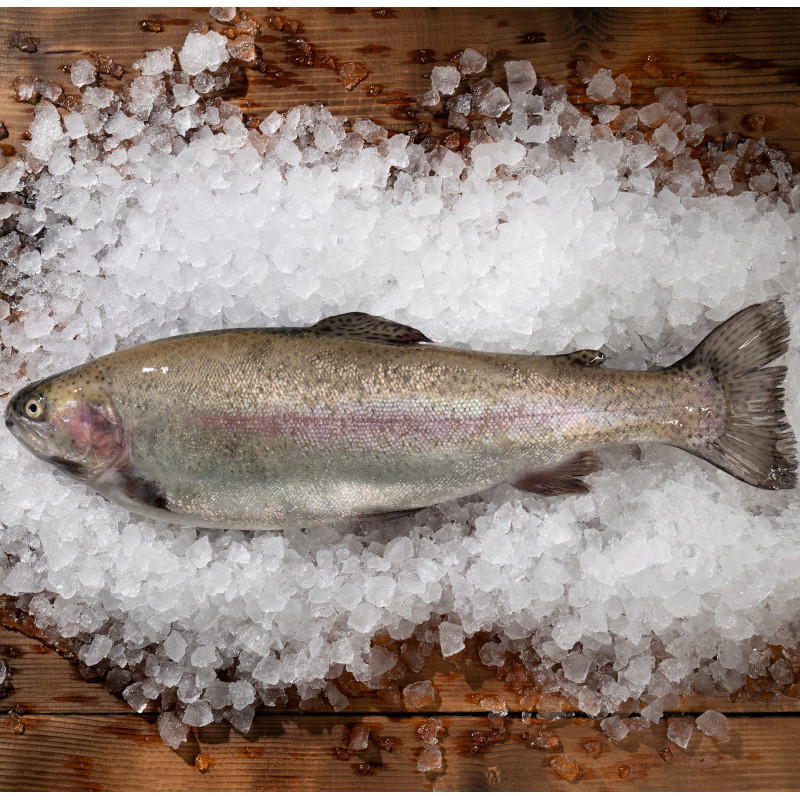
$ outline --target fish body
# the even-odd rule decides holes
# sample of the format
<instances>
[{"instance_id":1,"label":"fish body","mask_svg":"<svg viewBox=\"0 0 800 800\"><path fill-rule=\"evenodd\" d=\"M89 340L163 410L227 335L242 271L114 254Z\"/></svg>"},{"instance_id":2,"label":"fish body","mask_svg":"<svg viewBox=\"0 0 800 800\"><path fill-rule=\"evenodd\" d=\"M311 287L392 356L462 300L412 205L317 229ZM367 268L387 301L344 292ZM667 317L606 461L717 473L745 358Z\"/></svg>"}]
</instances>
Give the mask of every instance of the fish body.
<instances>
[{"instance_id":1,"label":"fish body","mask_svg":"<svg viewBox=\"0 0 800 800\"><path fill-rule=\"evenodd\" d=\"M12 398L5 413L8 427L32 450L125 507L159 520L218 528L275 529L401 512L464 496L506 482L546 494L587 491L583 477L601 466L592 449L612 444L656 441L685 448L750 482L773 489L795 484L793 441L779 404L783 367L762 368L785 349L788 332L780 303L768 303L746 309L706 339L706 350L667 369L649 372L606 369L597 351L550 357L474 352L432 345L420 331L364 314L339 315L307 328L226 330L174 337L120 351L29 386ZM726 443L726 432L756 392L764 396L751 435ZM741 343L750 338L745 399L726 383L725 363L742 357Z\"/></svg>"}]
</instances>

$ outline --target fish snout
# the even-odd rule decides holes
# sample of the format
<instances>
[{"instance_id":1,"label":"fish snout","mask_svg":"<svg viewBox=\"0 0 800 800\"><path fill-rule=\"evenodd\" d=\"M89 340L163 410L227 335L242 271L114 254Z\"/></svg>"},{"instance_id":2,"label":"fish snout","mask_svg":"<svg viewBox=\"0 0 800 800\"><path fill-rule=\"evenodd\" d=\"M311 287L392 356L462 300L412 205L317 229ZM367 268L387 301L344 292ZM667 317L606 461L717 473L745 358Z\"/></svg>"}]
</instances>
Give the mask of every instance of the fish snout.
<instances>
[{"instance_id":1,"label":"fish snout","mask_svg":"<svg viewBox=\"0 0 800 800\"><path fill-rule=\"evenodd\" d=\"M13 420L7 417L5 419L5 423L6 427L10 429L14 427L15 424Z\"/></svg>"}]
</instances>

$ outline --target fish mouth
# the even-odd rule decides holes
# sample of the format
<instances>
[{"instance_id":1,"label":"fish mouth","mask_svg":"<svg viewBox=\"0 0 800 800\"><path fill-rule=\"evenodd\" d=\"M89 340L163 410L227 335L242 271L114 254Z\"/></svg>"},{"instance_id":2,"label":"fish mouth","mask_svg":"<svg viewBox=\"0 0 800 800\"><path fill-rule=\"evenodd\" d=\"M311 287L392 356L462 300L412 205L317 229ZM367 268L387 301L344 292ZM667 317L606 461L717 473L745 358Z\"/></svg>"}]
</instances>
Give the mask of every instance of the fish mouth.
<instances>
[{"instance_id":1,"label":"fish mouth","mask_svg":"<svg viewBox=\"0 0 800 800\"><path fill-rule=\"evenodd\" d=\"M45 432L40 429L37 424L15 414L10 404L5 413L5 425L11 433L22 445L36 456L79 479L87 479L91 477L87 468L79 462L69 460L53 450L52 444L49 440Z\"/></svg>"}]
</instances>

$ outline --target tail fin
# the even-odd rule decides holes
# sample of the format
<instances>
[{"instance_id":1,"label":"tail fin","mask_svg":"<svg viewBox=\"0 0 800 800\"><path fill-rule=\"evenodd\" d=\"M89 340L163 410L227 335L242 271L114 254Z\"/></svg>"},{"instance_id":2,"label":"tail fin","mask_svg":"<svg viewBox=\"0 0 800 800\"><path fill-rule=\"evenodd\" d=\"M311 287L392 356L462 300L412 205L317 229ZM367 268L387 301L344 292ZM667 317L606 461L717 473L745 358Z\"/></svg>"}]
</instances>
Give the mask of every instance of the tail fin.
<instances>
[{"instance_id":1,"label":"tail fin","mask_svg":"<svg viewBox=\"0 0 800 800\"><path fill-rule=\"evenodd\" d=\"M796 441L786 418L783 405L784 390L782 384L787 371L785 366L765 366L788 350L789 328L783 304L779 301L768 301L742 310L712 331L689 355L672 366L670 370L711 372L724 393L726 418L717 437L696 449L687 447L692 452L751 485L769 489L795 488L797 481Z\"/></svg>"}]
</instances>

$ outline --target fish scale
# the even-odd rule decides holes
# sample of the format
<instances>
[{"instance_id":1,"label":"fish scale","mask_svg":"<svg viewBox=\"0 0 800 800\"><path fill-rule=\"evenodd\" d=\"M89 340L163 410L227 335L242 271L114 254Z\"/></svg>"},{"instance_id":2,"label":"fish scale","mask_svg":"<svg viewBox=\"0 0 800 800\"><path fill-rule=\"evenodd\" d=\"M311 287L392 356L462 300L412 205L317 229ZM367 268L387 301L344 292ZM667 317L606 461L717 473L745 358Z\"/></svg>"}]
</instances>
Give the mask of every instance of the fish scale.
<instances>
[{"instance_id":1,"label":"fish scale","mask_svg":"<svg viewBox=\"0 0 800 800\"><path fill-rule=\"evenodd\" d=\"M121 505L151 517L177 523L221 528L272 529L394 514L471 494L505 482L548 495L588 491L582 478L601 466L592 448L652 440L685 448L754 484L774 489L794 484L793 440L780 407L781 368L762 368L785 349L788 330L781 305L773 302L751 307L718 328L689 356L671 368L647 372L607 369L598 350L551 356L486 353L436 346L416 329L362 313L338 315L308 328L244 329L192 334L148 343L112 354L25 388L8 403L6 424L31 449ZM743 386L759 408L742 427L742 412L730 410ZM729 424L740 426L727 442ZM742 452L742 436L754 452Z\"/></svg>"}]
</instances>

